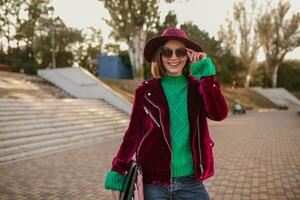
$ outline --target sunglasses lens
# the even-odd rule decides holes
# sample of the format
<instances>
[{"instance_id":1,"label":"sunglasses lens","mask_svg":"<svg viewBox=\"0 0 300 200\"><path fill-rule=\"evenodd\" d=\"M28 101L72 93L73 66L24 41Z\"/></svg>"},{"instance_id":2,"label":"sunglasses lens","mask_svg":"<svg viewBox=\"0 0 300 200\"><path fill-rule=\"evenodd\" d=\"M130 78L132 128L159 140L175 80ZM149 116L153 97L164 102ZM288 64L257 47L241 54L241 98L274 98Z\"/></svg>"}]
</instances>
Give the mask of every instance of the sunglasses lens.
<instances>
[{"instance_id":1,"label":"sunglasses lens","mask_svg":"<svg viewBox=\"0 0 300 200\"><path fill-rule=\"evenodd\" d=\"M168 48L162 48L161 53L162 56L166 58L171 58L173 54L173 50ZM183 57L187 54L186 48L182 47L175 50L175 52L176 56L180 58Z\"/></svg>"},{"instance_id":2,"label":"sunglasses lens","mask_svg":"<svg viewBox=\"0 0 300 200\"><path fill-rule=\"evenodd\" d=\"M184 48L179 48L175 50L176 56L179 57L184 57L187 53L186 49Z\"/></svg>"},{"instance_id":3,"label":"sunglasses lens","mask_svg":"<svg viewBox=\"0 0 300 200\"><path fill-rule=\"evenodd\" d=\"M167 48L163 48L161 51L161 55L164 57L168 58L172 57L173 51L172 50Z\"/></svg>"}]
</instances>

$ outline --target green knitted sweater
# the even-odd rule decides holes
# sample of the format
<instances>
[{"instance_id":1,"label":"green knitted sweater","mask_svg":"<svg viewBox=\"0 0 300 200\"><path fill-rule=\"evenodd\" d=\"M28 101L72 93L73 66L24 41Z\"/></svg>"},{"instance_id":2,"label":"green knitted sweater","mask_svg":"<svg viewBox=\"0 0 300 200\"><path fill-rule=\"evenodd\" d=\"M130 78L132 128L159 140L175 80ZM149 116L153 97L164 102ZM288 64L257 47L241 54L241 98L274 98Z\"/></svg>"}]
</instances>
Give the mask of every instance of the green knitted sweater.
<instances>
[{"instance_id":1,"label":"green knitted sweater","mask_svg":"<svg viewBox=\"0 0 300 200\"><path fill-rule=\"evenodd\" d=\"M161 79L162 86L164 91L167 98L168 103L170 112L170 127L171 133L172 155L172 177L178 177L191 175L194 173L193 164L193 159L190 144L189 126L187 104L187 95L188 83L186 78L183 74L179 76L166 76ZM210 58L207 57L191 65L191 75L195 77L200 81L201 77L215 75L216 73L215 69L212 63ZM113 171L107 173L105 184L105 188L114 190L123 191L122 186L125 177Z\"/></svg>"},{"instance_id":2,"label":"green knitted sweater","mask_svg":"<svg viewBox=\"0 0 300 200\"><path fill-rule=\"evenodd\" d=\"M187 97L188 81L184 75L176 76L171 76L165 75L161 81L163 89L167 98L170 114L170 130L171 134L172 154L172 160L171 164L172 168L172 177L178 177L191 175L194 173L193 164L193 160L190 143L188 111L187 106Z\"/></svg>"}]
</instances>

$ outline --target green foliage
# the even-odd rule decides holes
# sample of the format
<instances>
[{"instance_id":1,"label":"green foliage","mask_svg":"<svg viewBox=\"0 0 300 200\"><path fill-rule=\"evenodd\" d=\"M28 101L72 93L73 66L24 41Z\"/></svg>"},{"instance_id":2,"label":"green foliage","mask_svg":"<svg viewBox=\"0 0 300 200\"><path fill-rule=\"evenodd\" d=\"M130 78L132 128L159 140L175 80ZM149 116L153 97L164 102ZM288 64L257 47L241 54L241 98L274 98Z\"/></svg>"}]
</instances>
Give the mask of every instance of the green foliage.
<instances>
[{"instance_id":1,"label":"green foliage","mask_svg":"<svg viewBox=\"0 0 300 200\"><path fill-rule=\"evenodd\" d=\"M257 68L253 71L250 86L254 86L269 87L271 86L271 80L266 74L266 63L264 62L260 63L259 63Z\"/></svg>"},{"instance_id":2,"label":"green foliage","mask_svg":"<svg viewBox=\"0 0 300 200\"><path fill-rule=\"evenodd\" d=\"M223 48L227 51L230 52L239 58L239 62L241 67L236 72L236 77L238 77L238 85L242 85L249 88L249 83L251 76L251 74L256 64L256 58L259 47L256 35L255 28L255 23L253 17L255 12L256 4L256 0L252 0L250 9L247 8L246 4L246 0L235 2L231 13L232 15L231 17L227 17L225 26L221 25L218 35L222 43Z\"/></svg>"},{"instance_id":3,"label":"green foliage","mask_svg":"<svg viewBox=\"0 0 300 200\"><path fill-rule=\"evenodd\" d=\"M132 69L132 65L131 65L129 56L128 51L121 51L120 50L119 55L121 58L123 63L128 69Z\"/></svg>"},{"instance_id":4,"label":"green foliage","mask_svg":"<svg viewBox=\"0 0 300 200\"><path fill-rule=\"evenodd\" d=\"M299 80L300 74L300 61L298 60L287 60L282 63L279 67L278 74L278 87L283 87L291 91L300 91L300 78ZM251 86L255 86L270 87L272 86L272 81L268 76L266 70L267 72L267 66L266 62L263 62L258 65L260 65L253 73L253 78L251 82Z\"/></svg>"},{"instance_id":5,"label":"green foliage","mask_svg":"<svg viewBox=\"0 0 300 200\"><path fill-rule=\"evenodd\" d=\"M221 46L221 42L212 37L205 31L199 29L199 27L191 22L186 22L179 27L184 30L188 35L191 40L199 44L207 55L212 58L216 67L217 74L217 78L223 83L228 84L241 85L241 77L239 77L237 71L244 70L244 66L239 62L238 58L233 55L228 51L224 50Z\"/></svg>"},{"instance_id":6,"label":"green foliage","mask_svg":"<svg viewBox=\"0 0 300 200\"><path fill-rule=\"evenodd\" d=\"M101 51L103 43L103 39L101 33L101 31L94 28L90 28L84 31L86 32L82 35L84 36L78 35L77 40L80 41L79 46L78 48L74 50L76 55L75 60L79 65L80 66L88 70L92 73L96 75L97 73L97 67L98 69L97 63L93 61L95 59L97 55L101 54Z\"/></svg>"},{"instance_id":7,"label":"green foliage","mask_svg":"<svg viewBox=\"0 0 300 200\"><path fill-rule=\"evenodd\" d=\"M218 53L217 50L220 46L220 42L216 41L214 37L210 37L208 33L206 31L202 30L199 29L199 27L191 22L184 22L186 23L182 24L180 28L184 30L188 35L191 40L197 43L202 47L203 51L213 58L217 56L216 54Z\"/></svg>"},{"instance_id":8,"label":"green foliage","mask_svg":"<svg viewBox=\"0 0 300 200\"><path fill-rule=\"evenodd\" d=\"M113 0L115 1L107 0L98 0L104 3L105 8L107 9L111 16L111 20L106 20L106 23L113 28L111 35L118 41L123 41L127 42L130 47L133 37L140 28L146 27L148 31L155 29L155 25L159 22L158 7L158 0L145 0L141 1L131 0L126 1L122 0Z\"/></svg>"},{"instance_id":9,"label":"green foliage","mask_svg":"<svg viewBox=\"0 0 300 200\"><path fill-rule=\"evenodd\" d=\"M216 75L218 79L219 80L223 83L225 84L232 85L235 87L237 86L241 86L241 79L236 72L237 71L241 69L241 64L238 63L238 59L229 52L225 52L216 56L215 57L214 62L216 69Z\"/></svg>"},{"instance_id":10,"label":"green foliage","mask_svg":"<svg viewBox=\"0 0 300 200\"><path fill-rule=\"evenodd\" d=\"M279 67L278 74L278 87L283 87L291 91L300 91L300 61L298 60L292 60L290 61L286 61L282 63Z\"/></svg>"},{"instance_id":11,"label":"green foliage","mask_svg":"<svg viewBox=\"0 0 300 200\"><path fill-rule=\"evenodd\" d=\"M296 48L300 46L300 13L293 14L290 19L286 19L289 10L291 5L288 1L279 1L277 7L271 5L266 7L265 11L260 14L257 18L257 34L259 41L263 48L266 56L267 69L266 72L267 76L272 80L272 87L277 87L277 71L278 67L283 61L286 54Z\"/></svg>"},{"instance_id":12,"label":"green foliage","mask_svg":"<svg viewBox=\"0 0 300 200\"><path fill-rule=\"evenodd\" d=\"M111 16L111 20L106 20L107 24L112 27L113 31L112 30L111 35L118 41L125 41L128 45L131 58L131 64L133 67L134 75L135 77L145 74L141 72L144 70L140 69L144 64L142 56L142 52L140 47L145 45L147 39L152 38L152 36L156 36L158 31L160 30L159 20L160 18L158 10L159 0L143 0L139 1L135 0L116 0L112 1L108 0L98 0L104 3L105 8L107 9ZM165 22L167 23L171 22L172 26L177 23L175 14L170 14ZM169 4L175 0L164 0ZM170 25L169 23L164 25Z\"/></svg>"},{"instance_id":13,"label":"green foliage","mask_svg":"<svg viewBox=\"0 0 300 200\"><path fill-rule=\"evenodd\" d=\"M54 8L49 5L50 0L28 0L24 1L18 0L13 1L5 0L0 0L0 27L0 62L11 65L14 71L22 71L33 74L39 69L46 68L51 61L52 63L52 53L55 53L56 67L63 67L70 66L76 61L82 66L88 68L92 57L101 51L102 42L101 31L94 30L92 37L87 37L79 30L67 27L60 18L53 18L52 13L53 15ZM85 44L83 42L85 38Z\"/></svg>"}]
</instances>

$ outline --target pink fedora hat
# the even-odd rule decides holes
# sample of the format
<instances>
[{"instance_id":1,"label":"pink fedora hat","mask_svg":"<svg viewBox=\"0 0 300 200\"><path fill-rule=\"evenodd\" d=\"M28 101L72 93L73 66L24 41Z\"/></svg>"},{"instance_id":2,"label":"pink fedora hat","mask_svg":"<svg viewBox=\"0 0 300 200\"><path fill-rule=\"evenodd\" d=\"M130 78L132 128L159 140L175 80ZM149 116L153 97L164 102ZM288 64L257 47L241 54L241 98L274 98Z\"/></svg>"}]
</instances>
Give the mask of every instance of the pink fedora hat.
<instances>
[{"instance_id":1,"label":"pink fedora hat","mask_svg":"<svg viewBox=\"0 0 300 200\"><path fill-rule=\"evenodd\" d=\"M203 51L201 47L197 44L193 42L189 39L187 35L183 30L175 28L168 28L164 30L161 35L148 41L144 49L144 55L145 59L149 62L151 62L152 58L152 57L159 46L163 43L168 41L169 40L174 39L178 40L182 42L186 45L186 47L195 50L193 51L201 52Z\"/></svg>"}]
</instances>

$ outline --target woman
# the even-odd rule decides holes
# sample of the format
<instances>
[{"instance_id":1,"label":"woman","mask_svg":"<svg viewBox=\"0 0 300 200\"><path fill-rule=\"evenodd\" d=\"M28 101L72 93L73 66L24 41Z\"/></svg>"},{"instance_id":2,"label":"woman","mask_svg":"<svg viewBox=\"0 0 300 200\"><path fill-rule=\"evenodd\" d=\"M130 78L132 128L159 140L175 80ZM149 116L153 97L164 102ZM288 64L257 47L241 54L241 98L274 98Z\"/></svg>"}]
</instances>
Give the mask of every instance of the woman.
<instances>
[{"instance_id":1,"label":"woman","mask_svg":"<svg viewBox=\"0 0 300 200\"><path fill-rule=\"evenodd\" d=\"M149 41L146 45L144 51L144 58L151 63L152 79L144 82L136 89L135 98L129 125L117 155L113 160L111 171L107 174L105 187L114 191L121 191L124 175L129 167L134 153L136 157L136 161L142 165L145 199L172 199L205 200L210 199L202 182L214 174L214 167L212 151L213 144L208 131L207 118L218 121L223 120L227 115L227 104L221 92L219 83L215 78L216 71L209 57L203 52L201 47L189 39L184 31L174 28L168 28L159 36Z\"/></svg>"}]
</instances>

